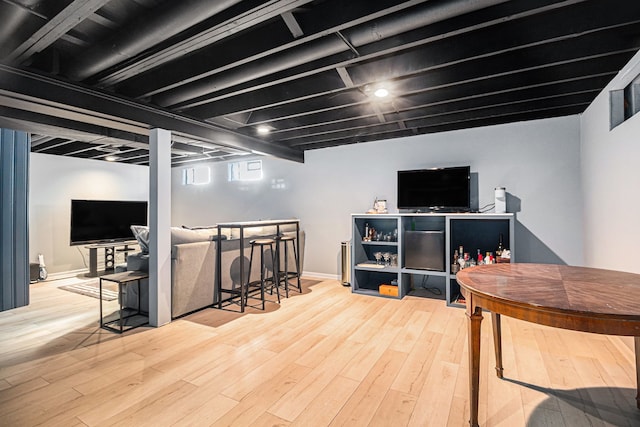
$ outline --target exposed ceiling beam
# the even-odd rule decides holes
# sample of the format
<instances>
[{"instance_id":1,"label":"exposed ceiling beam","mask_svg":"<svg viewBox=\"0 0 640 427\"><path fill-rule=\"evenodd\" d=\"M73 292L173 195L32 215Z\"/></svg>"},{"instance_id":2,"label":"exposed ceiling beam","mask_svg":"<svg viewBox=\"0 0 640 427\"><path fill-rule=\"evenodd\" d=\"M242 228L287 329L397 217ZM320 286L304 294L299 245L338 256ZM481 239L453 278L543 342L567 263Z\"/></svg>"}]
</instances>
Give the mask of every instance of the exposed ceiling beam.
<instances>
[{"instance_id":1,"label":"exposed ceiling beam","mask_svg":"<svg viewBox=\"0 0 640 427\"><path fill-rule=\"evenodd\" d=\"M421 38L390 46L382 46L374 51L369 50L366 54L345 59L338 57L334 60L328 60L326 65L319 65L310 70L293 71L286 75L262 83L243 86L217 94L210 95L201 100L197 98L179 105L180 109L196 116L209 118L230 113L229 107L224 106L234 105L234 99L241 95L263 89L271 88L280 84L289 84L293 81L339 68L345 68L386 56L390 57L402 51L449 39L506 23L570 6L586 0L568 0L555 4L542 6L538 8L525 10L521 12L471 25L444 33ZM250 97L254 103L234 112L238 112L273 106L265 103L262 105L258 104L263 97ZM402 68L403 72L407 74L417 72L424 68L407 61ZM571 31L566 31L567 38L575 38L575 33ZM501 51L493 50L489 55L497 55ZM290 103L291 97L285 101ZM508 39L502 42L507 43ZM346 44L343 49L347 49ZM424 61L428 62L426 57Z\"/></svg>"},{"instance_id":2,"label":"exposed ceiling beam","mask_svg":"<svg viewBox=\"0 0 640 427\"><path fill-rule=\"evenodd\" d=\"M173 36L206 19L238 3L241 0L218 0L214 2L207 0L193 0L189 1L169 2L161 8L152 10L142 18L128 24L129 26L116 33L111 37L93 46L74 62L70 64L66 71L67 75L77 81L83 80L115 65L131 58L143 51L156 45L159 39ZM135 35L143 35L136 38Z\"/></svg>"},{"instance_id":3,"label":"exposed ceiling beam","mask_svg":"<svg viewBox=\"0 0 640 427\"><path fill-rule=\"evenodd\" d=\"M43 50L64 35L79 23L111 0L75 0L64 9L57 15L50 20L12 52L6 59L8 63L20 63L35 53Z\"/></svg>"},{"instance_id":4,"label":"exposed ceiling beam","mask_svg":"<svg viewBox=\"0 0 640 427\"><path fill-rule=\"evenodd\" d=\"M287 11L283 13L282 12L281 16L283 20L292 34L294 38L298 38L305 34L304 33L299 24L293 15L290 11Z\"/></svg>"},{"instance_id":5,"label":"exposed ceiling beam","mask_svg":"<svg viewBox=\"0 0 640 427\"><path fill-rule=\"evenodd\" d=\"M591 76L547 82L520 87L512 87L507 89L487 91L478 84L468 84L468 90L458 88L435 90L427 99L414 106L408 102L403 108L391 107L383 110L382 114L392 116L401 121L423 116L425 111L434 107L449 108L448 112L455 110L447 104L455 104L476 99L482 99L485 104L490 106L508 99L525 99L532 94L538 94L537 98L544 96L550 98L558 94L576 93L587 91L594 93L607 83L616 74L616 70ZM270 136L280 143L299 137L322 134L327 134L340 129L356 128L364 123L375 124L373 119L374 115L362 115L359 108L343 108L332 117L340 117L334 120L319 117L299 124L287 123L278 123L278 126L287 129L283 131L275 130ZM459 95L465 93L464 97Z\"/></svg>"},{"instance_id":6,"label":"exposed ceiling beam","mask_svg":"<svg viewBox=\"0 0 640 427\"><path fill-rule=\"evenodd\" d=\"M360 27L354 27L348 34L348 45L339 27L333 32L317 39L317 35L303 39L307 42L282 51L279 55L272 55L267 59L259 62L253 61L221 73L217 70L194 77L191 81L180 81L180 86L155 95L154 101L160 105L181 109L201 105L200 97L271 74L292 68L305 63L329 57L349 50L351 45L356 48L437 22L462 14L478 10L502 3L507 0L480 0L472 2L465 0L435 3L427 2L424 7L414 10L412 14L401 15L391 18L384 18L378 21L372 21Z\"/></svg>"},{"instance_id":7,"label":"exposed ceiling beam","mask_svg":"<svg viewBox=\"0 0 640 427\"><path fill-rule=\"evenodd\" d=\"M205 122L103 92L0 64L0 90L36 99L42 99L51 106L69 106L74 109L85 111L89 125L99 117L92 113L97 112L101 119L112 116L114 129L120 129L122 123L118 119L146 124L146 131L142 134L147 135L150 128L162 128L224 146L252 152L254 151L298 162L304 162L304 156L302 152L266 142L221 128ZM60 107L60 117L64 118L70 111Z\"/></svg>"},{"instance_id":8,"label":"exposed ceiling beam","mask_svg":"<svg viewBox=\"0 0 640 427\"><path fill-rule=\"evenodd\" d=\"M346 88L350 88L355 86L354 85L353 81L350 76L347 69L344 67L337 67L336 70L338 74L343 82Z\"/></svg>"},{"instance_id":9,"label":"exposed ceiling beam","mask_svg":"<svg viewBox=\"0 0 640 427\"><path fill-rule=\"evenodd\" d=\"M617 58L626 57L628 53L637 51L640 46L640 40L627 40L624 45L614 38L607 42L612 46L606 46L605 37L595 32L587 32L579 43L568 38L553 38L546 43L538 42L515 47L501 49L493 55L488 54L476 55L470 58L464 57L465 67L458 67L462 60L458 57L443 58L442 62L434 63L426 59L415 59L403 68L410 74L404 80L408 82L415 77L419 82L428 79L432 85L425 89L421 83L417 84L424 91L442 87L438 80L447 79L447 85L457 85L486 80L500 78L568 65L579 67L589 66L590 61L602 61L602 57ZM307 115L334 108L344 108L346 103L336 106L328 101L326 94L321 93L316 97L320 106L326 103L326 108L317 107L313 110L307 109L302 113L289 114L290 109L296 110L294 103L298 101L294 98L277 106L273 106L267 111L255 110L248 125L253 125ZM360 83L367 74L367 69L349 73L352 78L357 77ZM354 101L351 105L363 104L367 100ZM613 44L619 47L618 51L610 51ZM405 95L412 92L399 90L399 95ZM535 59L541 55L544 59L544 63ZM573 46L572 50L564 49L564 45ZM376 65L382 68L384 64L373 64L373 69ZM593 48L594 43L600 43L598 48ZM602 54L593 54L602 49ZM501 61L495 61L495 57L499 57ZM310 96L305 96L303 100L308 100ZM558 76L558 81L562 80L562 76ZM554 77L553 73L545 76Z\"/></svg>"},{"instance_id":10,"label":"exposed ceiling beam","mask_svg":"<svg viewBox=\"0 0 640 427\"><path fill-rule=\"evenodd\" d=\"M253 26L308 3L313 0L273 0L267 3L213 27L151 55L132 64L121 68L101 78L99 84L106 87L113 85L126 79L157 67L165 63L207 46Z\"/></svg>"}]
</instances>

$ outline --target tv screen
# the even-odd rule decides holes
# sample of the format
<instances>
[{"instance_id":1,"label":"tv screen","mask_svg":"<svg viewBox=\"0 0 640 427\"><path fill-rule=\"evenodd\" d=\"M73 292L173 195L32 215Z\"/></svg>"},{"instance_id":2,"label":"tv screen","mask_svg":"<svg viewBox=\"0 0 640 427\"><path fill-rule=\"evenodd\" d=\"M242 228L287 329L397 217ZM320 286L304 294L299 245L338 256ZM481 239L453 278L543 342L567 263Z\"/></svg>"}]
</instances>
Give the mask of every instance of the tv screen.
<instances>
[{"instance_id":1,"label":"tv screen","mask_svg":"<svg viewBox=\"0 0 640 427\"><path fill-rule=\"evenodd\" d=\"M71 245L98 243L120 242L135 239L130 228L131 225L147 225L147 201L116 201L94 200L71 200L71 216L70 239Z\"/></svg>"},{"instance_id":2,"label":"tv screen","mask_svg":"<svg viewBox=\"0 0 640 427\"><path fill-rule=\"evenodd\" d=\"M441 168L402 171L398 171L397 180L397 208L415 211L438 211L457 212L470 210L470 166Z\"/></svg>"}]
</instances>

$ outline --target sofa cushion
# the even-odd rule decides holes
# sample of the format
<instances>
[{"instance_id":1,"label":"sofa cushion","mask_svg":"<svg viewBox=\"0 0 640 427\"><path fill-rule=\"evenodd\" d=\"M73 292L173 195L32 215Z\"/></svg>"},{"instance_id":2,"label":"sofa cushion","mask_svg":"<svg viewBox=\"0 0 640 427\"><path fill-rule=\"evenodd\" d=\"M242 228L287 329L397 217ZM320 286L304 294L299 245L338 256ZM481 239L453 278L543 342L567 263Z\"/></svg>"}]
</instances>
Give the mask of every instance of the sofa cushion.
<instances>
[{"instance_id":1,"label":"sofa cushion","mask_svg":"<svg viewBox=\"0 0 640 427\"><path fill-rule=\"evenodd\" d=\"M145 271L145 272L149 271L149 254L140 252L139 253L135 253L127 255L127 270L141 271Z\"/></svg>"},{"instance_id":2,"label":"sofa cushion","mask_svg":"<svg viewBox=\"0 0 640 427\"><path fill-rule=\"evenodd\" d=\"M171 244L174 245L186 243L200 242L204 241L217 240L217 228L201 228L193 229L181 227L171 227ZM142 253L147 254L149 253L149 226L132 225L131 230L139 245ZM224 234L221 239L227 239Z\"/></svg>"}]
</instances>

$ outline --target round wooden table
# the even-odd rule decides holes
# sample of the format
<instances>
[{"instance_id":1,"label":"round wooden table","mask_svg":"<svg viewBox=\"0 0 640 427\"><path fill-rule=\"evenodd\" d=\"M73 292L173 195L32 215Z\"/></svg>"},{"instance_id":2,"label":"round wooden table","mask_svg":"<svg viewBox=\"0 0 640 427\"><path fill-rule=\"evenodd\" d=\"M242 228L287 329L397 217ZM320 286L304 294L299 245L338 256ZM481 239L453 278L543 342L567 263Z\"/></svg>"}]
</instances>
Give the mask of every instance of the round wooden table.
<instances>
[{"instance_id":1,"label":"round wooden table","mask_svg":"<svg viewBox=\"0 0 640 427\"><path fill-rule=\"evenodd\" d=\"M480 342L480 330L483 308L492 312L497 377L503 377L500 315L507 316L552 327L610 335L635 336L636 369L638 392L636 399L640 409L640 275L616 271L563 265L508 263L477 266L460 271L456 277L466 301L466 311L468 318L470 417L470 426L478 426L478 409Z\"/></svg>"}]
</instances>

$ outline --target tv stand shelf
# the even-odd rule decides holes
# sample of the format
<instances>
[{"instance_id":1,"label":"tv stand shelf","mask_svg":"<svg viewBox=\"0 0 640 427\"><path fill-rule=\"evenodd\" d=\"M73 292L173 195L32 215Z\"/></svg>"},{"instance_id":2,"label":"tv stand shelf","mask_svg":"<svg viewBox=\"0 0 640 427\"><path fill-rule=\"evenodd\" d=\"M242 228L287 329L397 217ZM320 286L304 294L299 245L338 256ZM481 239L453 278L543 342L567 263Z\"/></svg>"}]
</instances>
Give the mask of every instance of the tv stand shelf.
<instances>
[{"instance_id":1,"label":"tv stand shelf","mask_svg":"<svg viewBox=\"0 0 640 427\"><path fill-rule=\"evenodd\" d=\"M125 256L125 261L128 252L137 250L131 246L137 245L137 241L132 241L102 243L85 246L89 251L89 272L85 275L88 277L97 277L106 274L115 272L116 252L124 252ZM98 268L98 250L104 250L104 270L99 272Z\"/></svg>"},{"instance_id":2,"label":"tv stand shelf","mask_svg":"<svg viewBox=\"0 0 640 427\"><path fill-rule=\"evenodd\" d=\"M504 246L511 250L511 260L515 261L514 214L442 213L400 213L398 214L352 214L351 286L354 293L395 298L400 299L407 295L414 293L439 299L444 298L447 305L459 305L460 289L455 276L451 271L453 252L461 245L474 259L479 248L483 256L487 251L494 252L502 233ZM366 227L379 230L386 234L397 231L397 241L372 241L364 240ZM374 252L389 252L397 255L397 266L377 266L374 256ZM379 286L397 284L397 297L379 293ZM417 250L414 241L419 234L424 234L424 241L429 243ZM430 265L425 268L419 268L413 263L422 261Z\"/></svg>"}]
</instances>

